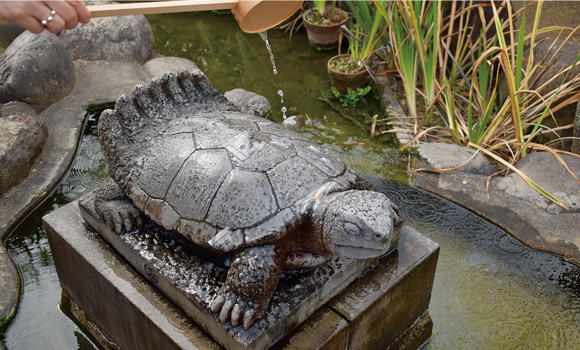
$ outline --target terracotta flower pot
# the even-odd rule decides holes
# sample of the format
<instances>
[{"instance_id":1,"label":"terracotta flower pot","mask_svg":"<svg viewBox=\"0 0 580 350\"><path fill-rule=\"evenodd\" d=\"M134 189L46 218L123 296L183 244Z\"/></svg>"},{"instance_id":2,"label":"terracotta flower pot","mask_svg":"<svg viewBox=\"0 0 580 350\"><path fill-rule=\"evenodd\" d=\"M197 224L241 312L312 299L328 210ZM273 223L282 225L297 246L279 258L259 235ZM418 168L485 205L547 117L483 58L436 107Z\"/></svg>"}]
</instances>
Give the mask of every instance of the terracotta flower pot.
<instances>
[{"instance_id":1,"label":"terracotta flower pot","mask_svg":"<svg viewBox=\"0 0 580 350\"><path fill-rule=\"evenodd\" d=\"M339 23L330 25L318 25L310 23L307 18L312 13L317 9L312 9L304 13L303 20L311 46L323 49L331 49L337 47L341 28L342 25L347 23L348 19L348 13L338 8L335 8L335 12L344 13L345 19Z\"/></svg>"},{"instance_id":2,"label":"terracotta flower pot","mask_svg":"<svg viewBox=\"0 0 580 350\"><path fill-rule=\"evenodd\" d=\"M368 72L364 68L360 71L352 73L345 73L335 69L331 67L330 62L337 58L348 56L348 54L343 54L332 57L328 62L327 67L328 73L332 80L334 85L341 94L346 94L348 87L356 91L357 88L363 88L367 86L370 81Z\"/></svg>"}]
</instances>

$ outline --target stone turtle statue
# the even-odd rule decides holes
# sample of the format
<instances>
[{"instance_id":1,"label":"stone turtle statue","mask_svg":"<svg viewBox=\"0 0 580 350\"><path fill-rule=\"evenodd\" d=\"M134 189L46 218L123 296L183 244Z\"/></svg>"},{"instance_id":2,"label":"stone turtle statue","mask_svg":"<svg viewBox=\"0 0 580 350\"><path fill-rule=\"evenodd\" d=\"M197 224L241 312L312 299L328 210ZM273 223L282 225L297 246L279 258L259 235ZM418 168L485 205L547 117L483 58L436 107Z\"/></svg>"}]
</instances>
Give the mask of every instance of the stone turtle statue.
<instances>
[{"instance_id":1,"label":"stone turtle statue","mask_svg":"<svg viewBox=\"0 0 580 350\"><path fill-rule=\"evenodd\" d=\"M398 243L402 221L394 204L383 194L375 191L329 152L295 132L263 118L241 113L215 89L201 71L189 72L182 68L175 74L167 73L160 79L154 78L148 86L136 85L131 96L123 95L117 99L114 110L105 110L98 121L99 137L108 165L109 176L96 192L95 209L102 220L118 234L141 227L145 215L165 228L176 232L213 254L231 257L231 264L225 281L210 306L211 311L218 314L222 324L230 320L233 327L240 325L247 330L264 312L276 288L283 269L311 269L323 263L333 256L356 259L374 258L387 253Z\"/></svg>"}]
</instances>

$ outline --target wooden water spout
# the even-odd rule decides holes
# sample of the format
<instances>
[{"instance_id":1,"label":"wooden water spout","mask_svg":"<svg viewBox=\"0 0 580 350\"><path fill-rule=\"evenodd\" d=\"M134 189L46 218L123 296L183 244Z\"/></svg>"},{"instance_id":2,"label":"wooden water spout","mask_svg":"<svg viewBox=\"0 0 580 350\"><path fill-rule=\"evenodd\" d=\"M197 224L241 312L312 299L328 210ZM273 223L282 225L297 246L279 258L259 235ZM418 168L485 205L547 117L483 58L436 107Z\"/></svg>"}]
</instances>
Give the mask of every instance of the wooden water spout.
<instances>
[{"instance_id":1,"label":"wooden water spout","mask_svg":"<svg viewBox=\"0 0 580 350\"><path fill-rule=\"evenodd\" d=\"M183 12L214 10L231 10L243 31L247 33L258 33L274 27L290 17L301 5L303 1L276 1L254 0L180 0L176 1L164 1L98 5L87 6L91 13L91 18L147 14L153 14ZM8 24L13 22L0 17L0 24Z\"/></svg>"}]
</instances>

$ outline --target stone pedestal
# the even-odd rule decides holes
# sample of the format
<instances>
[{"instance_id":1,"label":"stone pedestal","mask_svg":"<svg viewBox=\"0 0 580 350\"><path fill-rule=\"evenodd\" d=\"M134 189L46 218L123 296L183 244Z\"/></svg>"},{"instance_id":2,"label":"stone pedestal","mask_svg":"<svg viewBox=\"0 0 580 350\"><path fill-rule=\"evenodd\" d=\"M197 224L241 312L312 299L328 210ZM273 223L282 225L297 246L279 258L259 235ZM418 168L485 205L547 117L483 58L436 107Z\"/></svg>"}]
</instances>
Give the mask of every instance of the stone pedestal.
<instances>
[{"instance_id":1,"label":"stone pedestal","mask_svg":"<svg viewBox=\"0 0 580 350\"><path fill-rule=\"evenodd\" d=\"M335 261L323 272L327 274L326 282L334 279L331 286L316 286L316 290L301 293L301 276L289 276L286 284L281 284L276 292L283 305L290 309L277 312L284 314L280 321L265 318L276 332L260 332L250 329L245 336L255 336L254 342L244 343L241 326L232 329L228 322L224 327L215 321L215 315L199 316L205 312L204 305L194 306L188 310L177 306L155 286L148 282L124 262L115 251L87 226L80 213L78 202L73 202L43 218L63 292L63 309L84 327L91 336L105 349L219 349L224 345L229 348L264 349L270 347L277 349L414 349L430 336L432 323L428 314L428 310L439 246L410 228L405 227L397 250L375 262L360 279L355 271L362 269L357 263ZM140 270L153 282L166 278L153 265ZM164 291L182 307L171 292ZM346 289L340 288L341 283L351 284ZM274 305L268 312L277 309ZM297 289L292 290L292 282Z\"/></svg>"}]
</instances>

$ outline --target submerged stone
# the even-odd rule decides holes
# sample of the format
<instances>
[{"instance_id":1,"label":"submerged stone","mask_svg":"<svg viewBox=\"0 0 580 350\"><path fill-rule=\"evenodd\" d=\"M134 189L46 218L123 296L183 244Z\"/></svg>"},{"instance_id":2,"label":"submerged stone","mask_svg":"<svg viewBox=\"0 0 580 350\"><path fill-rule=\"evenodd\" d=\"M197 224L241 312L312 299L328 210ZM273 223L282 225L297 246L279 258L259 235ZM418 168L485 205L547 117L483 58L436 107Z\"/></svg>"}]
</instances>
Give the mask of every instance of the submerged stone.
<instances>
[{"instance_id":1,"label":"submerged stone","mask_svg":"<svg viewBox=\"0 0 580 350\"><path fill-rule=\"evenodd\" d=\"M261 117L266 117L266 115L271 109L269 101L264 97L255 93L247 91L239 88L225 92L224 96L238 108L243 113L255 115Z\"/></svg>"},{"instance_id":2,"label":"submerged stone","mask_svg":"<svg viewBox=\"0 0 580 350\"><path fill-rule=\"evenodd\" d=\"M1 330L8 326L9 322L16 313L19 300L20 284L19 276L17 271L9 256L9 254L1 242L0 244L0 295L3 295L0 299L0 330ZM4 348L0 339L0 349Z\"/></svg>"}]
</instances>

